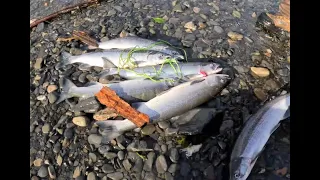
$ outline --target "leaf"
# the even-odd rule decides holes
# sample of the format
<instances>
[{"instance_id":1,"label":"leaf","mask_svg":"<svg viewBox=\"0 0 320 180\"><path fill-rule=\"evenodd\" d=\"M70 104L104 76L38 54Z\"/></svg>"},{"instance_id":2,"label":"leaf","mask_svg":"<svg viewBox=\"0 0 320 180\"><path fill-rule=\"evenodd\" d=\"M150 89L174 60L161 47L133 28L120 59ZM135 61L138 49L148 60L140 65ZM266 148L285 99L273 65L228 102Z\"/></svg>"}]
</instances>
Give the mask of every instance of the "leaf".
<instances>
[{"instance_id":1,"label":"leaf","mask_svg":"<svg viewBox=\"0 0 320 180\"><path fill-rule=\"evenodd\" d=\"M239 12L235 10L234 10L232 14L234 17L241 18L241 16L240 12Z\"/></svg>"},{"instance_id":2,"label":"leaf","mask_svg":"<svg viewBox=\"0 0 320 180\"><path fill-rule=\"evenodd\" d=\"M165 22L165 19L157 17L155 18L152 19L157 23L162 24Z\"/></svg>"}]
</instances>

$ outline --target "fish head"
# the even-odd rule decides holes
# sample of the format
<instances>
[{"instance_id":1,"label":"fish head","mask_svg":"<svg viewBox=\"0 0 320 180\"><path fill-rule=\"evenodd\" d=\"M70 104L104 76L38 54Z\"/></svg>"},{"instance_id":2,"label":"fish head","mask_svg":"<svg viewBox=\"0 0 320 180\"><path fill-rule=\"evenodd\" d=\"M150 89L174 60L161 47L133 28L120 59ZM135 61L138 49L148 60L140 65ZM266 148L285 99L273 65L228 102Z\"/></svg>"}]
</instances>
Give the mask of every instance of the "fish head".
<instances>
[{"instance_id":1,"label":"fish head","mask_svg":"<svg viewBox=\"0 0 320 180\"><path fill-rule=\"evenodd\" d=\"M252 169L253 165L251 158L237 157L239 158L232 159L230 163L230 180L246 180L250 173Z\"/></svg>"},{"instance_id":2,"label":"fish head","mask_svg":"<svg viewBox=\"0 0 320 180\"><path fill-rule=\"evenodd\" d=\"M223 68L220 67L219 64L213 63L208 64L200 65L200 71L203 71L207 73L208 74L213 74L221 72Z\"/></svg>"}]
</instances>

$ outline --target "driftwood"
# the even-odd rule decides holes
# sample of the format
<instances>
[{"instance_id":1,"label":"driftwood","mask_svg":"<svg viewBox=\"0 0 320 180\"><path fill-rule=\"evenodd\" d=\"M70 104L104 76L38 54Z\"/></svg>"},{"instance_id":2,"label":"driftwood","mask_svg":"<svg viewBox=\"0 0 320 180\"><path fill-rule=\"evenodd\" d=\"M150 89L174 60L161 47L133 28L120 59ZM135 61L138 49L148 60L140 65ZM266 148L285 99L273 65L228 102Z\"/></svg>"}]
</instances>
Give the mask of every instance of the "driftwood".
<instances>
[{"instance_id":1,"label":"driftwood","mask_svg":"<svg viewBox=\"0 0 320 180\"><path fill-rule=\"evenodd\" d=\"M39 24L40 23L46 21L55 17L61 14L63 14L79 8L86 7L90 5L99 3L99 0L88 0L88 2L85 2L81 3L71 6L64 8L54 13L44 17L37 20L31 20L30 23L30 28L32 28Z\"/></svg>"}]
</instances>

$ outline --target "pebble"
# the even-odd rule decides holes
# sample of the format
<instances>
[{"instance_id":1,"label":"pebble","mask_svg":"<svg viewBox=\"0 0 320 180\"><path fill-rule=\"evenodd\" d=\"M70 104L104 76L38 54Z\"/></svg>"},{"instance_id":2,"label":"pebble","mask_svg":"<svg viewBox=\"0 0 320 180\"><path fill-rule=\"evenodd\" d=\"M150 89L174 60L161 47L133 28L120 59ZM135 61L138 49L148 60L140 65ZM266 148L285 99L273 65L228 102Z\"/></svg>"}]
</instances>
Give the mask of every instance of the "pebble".
<instances>
[{"instance_id":1,"label":"pebble","mask_svg":"<svg viewBox=\"0 0 320 180\"><path fill-rule=\"evenodd\" d=\"M58 97L57 96L54 92L48 94L48 99L50 103L51 104L55 103Z\"/></svg>"},{"instance_id":2,"label":"pebble","mask_svg":"<svg viewBox=\"0 0 320 180\"><path fill-rule=\"evenodd\" d=\"M158 123L158 125L161 129L165 129L169 127L170 123L169 125L169 122L166 121L162 121Z\"/></svg>"},{"instance_id":3,"label":"pebble","mask_svg":"<svg viewBox=\"0 0 320 180\"><path fill-rule=\"evenodd\" d=\"M278 83L272 79L267 80L264 84L263 90L264 89L269 90L278 90L280 87Z\"/></svg>"},{"instance_id":4,"label":"pebble","mask_svg":"<svg viewBox=\"0 0 320 180\"><path fill-rule=\"evenodd\" d=\"M168 167L168 172L173 173L177 172L180 168L181 167L177 164L173 164L175 163L171 164L169 168Z\"/></svg>"},{"instance_id":5,"label":"pebble","mask_svg":"<svg viewBox=\"0 0 320 180\"><path fill-rule=\"evenodd\" d=\"M277 74L279 74L281 76L289 76L290 71L288 70L290 69L279 69L278 71L277 69Z\"/></svg>"},{"instance_id":6,"label":"pebble","mask_svg":"<svg viewBox=\"0 0 320 180\"><path fill-rule=\"evenodd\" d=\"M221 28L223 27L218 26L214 26L214 31L215 31L220 34L224 32L225 31Z\"/></svg>"},{"instance_id":7,"label":"pebble","mask_svg":"<svg viewBox=\"0 0 320 180\"><path fill-rule=\"evenodd\" d=\"M156 163L155 166L156 164L156 169L158 173L163 173L168 170L166 169L168 168L166 160L164 156L162 155L161 155L156 159Z\"/></svg>"},{"instance_id":8,"label":"pebble","mask_svg":"<svg viewBox=\"0 0 320 180\"><path fill-rule=\"evenodd\" d=\"M48 170L45 166L41 166L41 167L38 171L37 175L42 178L44 178L48 176Z\"/></svg>"},{"instance_id":9,"label":"pebble","mask_svg":"<svg viewBox=\"0 0 320 180\"><path fill-rule=\"evenodd\" d=\"M184 28L189 29L192 31L195 31L197 29L195 25L192 21L188 22L184 25Z\"/></svg>"},{"instance_id":10,"label":"pebble","mask_svg":"<svg viewBox=\"0 0 320 180\"><path fill-rule=\"evenodd\" d=\"M198 13L199 13L201 9L197 7L194 7L193 10L193 12L197 14Z\"/></svg>"},{"instance_id":11,"label":"pebble","mask_svg":"<svg viewBox=\"0 0 320 180\"><path fill-rule=\"evenodd\" d=\"M109 145L103 145L98 148L98 152L103 155L104 154L111 150L112 147Z\"/></svg>"},{"instance_id":12,"label":"pebble","mask_svg":"<svg viewBox=\"0 0 320 180\"><path fill-rule=\"evenodd\" d=\"M82 127L86 127L89 123L89 118L85 116L77 116L79 117L74 117L72 120L73 123L78 126Z\"/></svg>"},{"instance_id":13,"label":"pebble","mask_svg":"<svg viewBox=\"0 0 320 180\"><path fill-rule=\"evenodd\" d=\"M176 12L183 12L180 4L176 4L173 8L173 11Z\"/></svg>"},{"instance_id":14,"label":"pebble","mask_svg":"<svg viewBox=\"0 0 320 180\"><path fill-rule=\"evenodd\" d=\"M104 173L111 173L115 171L112 165L108 164L104 164L101 168Z\"/></svg>"},{"instance_id":15,"label":"pebble","mask_svg":"<svg viewBox=\"0 0 320 180\"><path fill-rule=\"evenodd\" d=\"M235 123L231 120L227 120L223 121L220 127L220 133L225 132L227 130L232 128L234 124Z\"/></svg>"},{"instance_id":16,"label":"pebble","mask_svg":"<svg viewBox=\"0 0 320 180\"><path fill-rule=\"evenodd\" d=\"M162 153L166 153L168 148L167 149L167 145L165 144L161 145L161 147Z\"/></svg>"},{"instance_id":17,"label":"pebble","mask_svg":"<svg viewBox=\"0 0 320 180\"><path fill-rule=\"evenodd\" d=\"M183 162L179 165L181 166L180 169L180 174L183 176L188 176L188 175L191 170L191 165L190 167L189 163L185 162Z\"/></svg>"},{"instance_id":18,"label":"pebble","mask_svg":"<svg viewBox=\"0 0 320 180\"><path fill-rule=\"evenodd\" d=\"M35 64L34 65L34 69L39 70L37 69L41 69L42 64L43 60L43 58L37 58Z\"/></svg>"},{"instance_id":19,"label":"pebble","mask_svg":"<svg viewBox=\"0 0 320 180\"><path fill-rule=\"evenodd\" d=\"M47 123L42 126L42 131L44 134L48 134L50 132L51 128L50 124L47 124Z\"/></svg>"},{"instance_id":20,"label":"pebble","mask_svg":"<svg viewBox=\"0 0 320 180\"><path fill-rule=\"evenodd\" d=\"M108 152L103 155L108 159L113 159L118 156L117 155L117 154L112 152Z\"/></svg>"},{"instance_id":21,"label":"pebble","mask_svg":"<svg viewBox=\"0 0 320 180\"><path fill-rule=\"evenodd\" d=\"M55 179L56 177L56 173L54 167L51 165L49 165L48 169L49 175L51 179Z\"/></svg>"},{"instance_id":22,"label":"pebble","mask_svg":"<svg viewBox=\"0 0 320 180\"><path fill-rule=\"evenodd\" d=\"M78 176L78 177L74 179L76 180L85 180L86 179L85 176Z\"/></svg>"},{"instance_id":23,"label":"pebble","mask_svg":"<svg viewBox=\"0 0 320 180\"><path fill-rule=\"evenodd\" d=\"M70 139L72 138L74 134L74 130L71 128L67 128L64 132L64 136L65 138Z\"/></svg>"},{"instance_id":24,"label":"pebble","mask_svg":"<svg viewBox=\"0 0 320 180\"><path fill-rule=\"evenodd\" d=\"M177 128L167 128L165 131L165 135L167 136L171 136L177 134L178 130Z\"/></svg>"},{"instance_id":25,"label":"pebble","mask_svg":"<svg viewBox=\"0 0 320 180\"><path fill-rule=\"evenodd\" d=\"M97 161L97 157L96 154L92 153L89 153L89 158L93 161L91 162L96 162Z\"/></svg>"},{"instance_id":26,"label":"pebble","mask_svg":"<svg viewBox=\"0 0 320 180\"><path fill-rule=\"evenodd\" d=\"M227 34L230 39L231 37L231 40L238 41L242 40L243 39L243 35L236 32L229 31L231 32L227 32L229 33Z\"/></svg>"},{"instance_id":27,"label":"pebble","mask_svg":"<svg viewBox=\"0 0 320 180\"><path fill-rule=\"evenodd\" d=\"M267 95L264 91L263 89L259 88L255 88L254 91L255 96L259 99L259 100L264 101L267 99Z\"/></svg>"},{"instance_id":28,"label":"pebble","mask_svg":"<svg viewBox=\"0 0 320 180\"><path fill-rule=\"evenodd\" d=\"M116 14L116 11L114 9L110 9L112 10L109 10L107 16L112 16Z\"/></svg>"},{"instance_id":29,"label":"pebble","mask_svg":"<svg viewBox=\"0 0 320 180\"><path fill-rule=\"evenodd\" d=\"M88 140L89 144L91 144L100 145L102 140L102 136L97 134L91 134L90 136L89 134Z\"/></svg>"},{"instance_id":30,"label":"pebble","mask_svg":"<svg viewBox=\"0 0 320 180\"><path fill-rule=\"evenodd\" d=\"M141 7L141 3L134 3L134 8L140 9Z\"/></svg>"},{"instance_id":31,"label":"pebble","mask_svg":"<svg viewBox=\"0 0 320 180\"><path fill-rule=\"evenodd\" d=\"M74 171L73 174L73 178L78 178L76 177L80 176L81 173L80 168L81 167L77 166Z\"/></svg>"},{"instance_id":32,"label":"pebble","mask_svg":"<svg viewBox=\"0 0 320 180\"><path fill-rule=\"evenodd\" d=\"M47 88L47 92L50 93L55 91L59 88L58 87L57 85L49 85Z\"/></svg>"},{"instance_id":33,"label":"pebble","mask_svg":"<svg viewBox=\"0 0 320 180\"><path fill-rule=\"evenodd\" d=\"M60 167L63 161L62 157L59 155L58 155L56 159L57 164L58 164Z\"/></svg>"},{"instance_id":34,"label":"pebble","mask_svg":"<svg viewBox=\"0 0 320 180\"><path fill-rule=\"evenodd\" d=\"M200 30L206 28L206 24L202 22L200 22L198 23L199 29Z\"/></svg>"},{"instance_id":35,"label":"pebble","mask_svg":"<svg viewBox=\"0 0 320 180\"><path fill-rule=\"evenodd\" d=\"M40 32L44 30L44 22L42 22L38 24L36 30L36 32Z\"/></svg>"},{"instance_id":36,"label":"pebble","mask_svg":"<svg viewBox=\"0 0 320 180\"><path fill-rule=\"evenodd\" d=\"M207 16L203 14L200 14L200 17L206 20L207 18Z\"/></svg>"},{"instance_id":37,"label":"pebble","mask_svg":"<svg viewBox=\"0 0 320 180\"><path fill-rule=\"evenodd\" d=\"M149 135L153 133L155 130L155 126L152 124L147 124L146 126L141 129L141 133L145 135Z\"/></svg>"},{"instance_id":38,"label":"pebble","mask_svg":"<svg viewBox=\"0 0 320 180\"><path fill-rule=\"evenodd\" d=\"M266 68L260 67L252 67L250 68L252 76L257 77L268 77L270 75L270 71Z\"/></svg>"},{"instance_id":39,"label":"pebble","mask_svg":"<svg viewBox=\"0 0 320 180\"><path fill-rule=\"evenodd\" d=\"M96 180L97 178L95 173L94 172L90 172L87 176L87 180Z\"/></svg>"},{"instance_id":40,"label":"pebble","mask_svg":"<svg viewBox=\"0 0 320 180\"><path fill-rule=\"evenodd\" d=\"M165 180L174 180L174 177L168 172L166 172L165 175Z\"/></svg>"},{"instance_id":41,"label":"pebble","mask_svg":"<svg viewBox=\"0 0 320 180\"><path fill-rule=\"evenodd\" d=\"M107 175L107 177L113 180L118 180L123 179L123 173L119 172L114 172L116 173L111 173Z\"/></svg>"},{"instance_id":42,"label":"pebble","mask_svg":"<svg viewBox=\"0 0 320 180\"><path fill-rule=\"evenodd\" d=\"M31 180L38 180L40 179L36 176L32 176Z\"/></svg>"},{"instance_id":43,"label":"pebble","mask_svg":"<svg viewBox=\"0 0 320 180\"><path fill-rule=\"evenodd\" d=\"M178 148L171 148L169 154L170 152L169 156L170 160L174 163L177 163L179 159L179 153L177 149Z\"/></svg>"},{"instance_id":44,"label":"pebble","mask_svg":"<svg viewBox=\"0 0 320 180\"><path fill-rule=\"evenodd\" d=\"M86 77L88 73L86 72L82 73L78 78L78 81L82 83L85 83L86 81Z\"/></svg>"},{"instance_id":45,"label":"pebble","mask_svg":"<svg viewBox=\"0 0 320 180\"><path fill-rule=\"evenodd\" d=\"M39 95L38 97L37 95L37 100L42 101L46 100L46 96L44 95Z\"/></svg>"},{"instance_id":46,"label":"pebble","mask_svg":"<svg viewBox=\"0 0 320 180\"><path fill-rule=\"evenodd\" d=\"M42 164L42 159L37 159L33 161L33 165L36 167L40 167Z\"/></svg>"},{"instance_id":47,"label":"pebble","mask_svg":"<svg viewBox=\"0 0 320 180\"><path fill-rule=\"evenodd\" d=\"M151 28L150 27L149 32L152 34L156 34L155 30Z\"/></svg>"},{"instance_id":48,"label":"pebble","mask_svg":"<svg viewBox=\"0 0 320 180\"><path fill-rule=\"evenodd\" d=\"M124 152L123 151L119 151L117 154L117 155L119 159L119 160L123 160L124 158Z\"/></svg>"},{"instance_id":49,"label":"pebble","mask_svg":"<svg viewBox=\"0 0 320 180\"><path fill-rule=\"evenodd\" d=\"M133 167L132 166L128 159L127 159L122 162L124 167L127 171L131 171L129 170Z\"/></svg>"},{"instance_id":50,"label":"pebble","mask_svg":"<svg viewBox=\"0 0 320 180\"><path fill-rule=\"evenodd\" d=\"M152 170L152 166L155 158L155 153L153 152L149 152L147 156L147 160L145 161L143 169L146 171L150 171Z\"/></svg>"}]
</instances>

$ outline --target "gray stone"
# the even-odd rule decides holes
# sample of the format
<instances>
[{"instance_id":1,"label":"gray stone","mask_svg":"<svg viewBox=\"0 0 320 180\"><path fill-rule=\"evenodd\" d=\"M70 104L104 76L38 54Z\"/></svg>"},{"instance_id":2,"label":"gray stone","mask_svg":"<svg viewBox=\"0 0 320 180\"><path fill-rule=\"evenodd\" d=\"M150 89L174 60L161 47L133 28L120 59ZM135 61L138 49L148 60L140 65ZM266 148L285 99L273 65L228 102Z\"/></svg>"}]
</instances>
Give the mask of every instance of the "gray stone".
<instances>
[{"instance_id":1,"label":"gray stone","mask_svg":"<svg viewBox=\"0 0 320 180\"><path fill-rule=\"evenodd\" d=\"M93 153L89 153L89 157L92 161L94 164L97 160L97 156Z\"/></svg>"},{"instance_id":2,"label":"gray stone","mask_svg":"<svg viewBox=\"0 0 320 180\"><path fill-rule=\"evenodd\" d=\"M48 171L47 167L43 166L41 166L41 167L38 171L37 176L42 177L40 178L44 178L48 176Z\"/></svg>"},{"instance_id":3,"label":"gray stone","mask_svg":"<svg viewBox=\"0 0 320 180\"><path fill-rule=\"evenodd\" d=\"M119 160L123 160L124 158L124 152L123 151L119 151L117 154L117 155L119 159Z\"/></svg>"},{"instance_id":4,"label":"gray stone","mask_svg":"<svg viewBox=\"0 0 320 180\"><path fill-rule=\"evenodd\" d=\"M132 167L132 166L129 160L127 159L126 159L122 162L124 167L126 171L130 171Z\"/></svg>"},{"instance_id":5,"label":"gray stone","mask_svg":"<svg viewBox=\"0 0 320 180\"><path fill-rule=\"evenodd\" d=\"M49 93L48 96L49 103L53 104L54 103L55 103L58 97L57 96L55 92L51 92L53 93Z\"/></svg>"},{"instance_id":6,"label":"gray stone","mask_svg":"<svg viewBox=\"0 0 320 180\"><path fill-rule=\"evenodd\" d=\"M46 122L46 124L42 126L42 131L44 134L48 134L50 132L51 128L50 124L47 124Z\"/></svg>"},{"instance_id":7,"label":"gray stone","mask_svg":"<svg viewBox=\"0 0 320 180\"><path fill-rule=\"evenodd\" d=\"M178 148L171 148L170 151L170 156L169 154L170 159L173 163L177 163L179 159L179 153L177 149Z\"/></svg>"},{"instance_id":8,"label":"gray stone","mask_svg":"<svg viewBox=\"0 0 320 180\"><path fill-rule=\"evenodd\" d=\"M167 128L165 131L165 135L167 136L171 136L177 134L178 130L177 128Z\"/></svg>"},{"instance_id":9,"label":"gray stone","mask_svg":"<svg viewBox=\"0 0 320 180\"><path fill-rule=\"evenodd\" d=\"M145 135L149 135L153 133L155 130L155 126L151 124L149 124L147 125L141 129L141 133Z\"/></svg>"},{"instance_id":10,"label":"gray stone","mask_svg":"<svg viewBox=\"0 0 320 180\"><path fill-rule=\"evenodd\" d=\"M112 147L109 145L103 145L98 148L98 152L103 155L104 154L111 150Z\"/></svg>"},{"instance_id":11,"label":"gray stone","mask_svg":"<svg viewBox=\"0 0 320 180\"><path fill-rule=\"evenodd\" d=\"M96 180L97 178L95 173L94 172L90 172L87 176L87 180Z\"/></svg>"},{"instance_id":12,"label":"gray stone","mask_svg":"<svg viewBox=\"0 0 320 180\"><path fill-rule=\"evenodd\" d=\"M167 149L167 145L165 144L161 145L161 147L162 153L166 153L168 148Z\"/></svg>"},{"instance_id":13,"label":"gray stone","mask_svg":"<svg viewBox=\"0 0 320 180\"><path fill-rule=\"evenodd\" d=\"M112 152L108 152L103 155L108 159L112 159L118 156L117 155L117 154Z\"/></svg>"},{"instance_id":14,"label":"gray stone","mask_svg":"<svg viewBox=\"0 0 320 180\"><path fill-rule=\"evenodd\" d=\"M56 177L56 173L54 167L51 165L49 165L48 170L50 178L55 179Z\"/></svg>"},{"instance_id":15,"label":"gray stone","mask_svg":"<svg viewBox=\"0 0 320 180\"><path fill-rule=\"evenodd\" d=\"M177 164L171 164L168 169L168 172L173 173L177 172L180 168L181 167Z\"/></svg>"},{"instance_id":16,"label":"gray stone","mask_svg":"<svg viewBox=\"0 0 320 180\"><path fill-rule=\"evenodd\" d=\"M101 168L104 173L111 173L115 171L112 165L108 164L104 164Z\"/></svg>"},{"instance_id":17,"label":"gray stone","mask_svg":"<svg viewBox=\"0 0 320 180\"><path fill-rule=\"evenodd\" d=\"M168 121L162 121L158 123L158 124L161 129L165 129L169 127L169 125L170 125Z\"/></svg>"},{"instance_id":18,"label":"gray stone","mask_svg":"<svg viewBox=\"0 0 320 180\"><path fill-rule=\"evenodd\" d=\"M74 134L74 132L73 128L67 128L64 132L64 137L68 139L69 139L73 138Z\"/></svg>"},{"instance_id":19,"label":"gray stone","mask_svg":"<svg viewBox=\"0 0 320 180\"><path fill-rule=\"evenodd\" d=\"M174 180L174 177L168 172L166 172L165 175L165 180Z\"/></svg>"},{"instance_id":20,"label":"gray stone","mask_svg":"<svg viewBox=\"0 0 320 180\"><path fill-rule=\"evenodd\" d=\"M143 169L146 171L150 171L152 170L152 166L155 158L155 153L153 152L149 152L147 156L147 160L145 161Z\"/></svg>"},{"instance_id":21,"label":"gray stone","mask_svg":"<svg viewBox=\"0 0 320 180\"><path fill-rule=\"evenodd\" d=\"M196 36L193 34L187 34L186 36L185 34L184 40L187 41L195 41L196 40Z\"/></svg>"},{"instance_id":22,"label":"gray stone","mask_svg":"<svg viewBox=\"0 0 320 180\"><path fill-rule=\"evenodd\" d=\"M100 145L100 144L102 140L102 136L97 134L91 134L90 136L89 134L88 140L89 144L91 144Z\"/></svg>"},{"instance_id":23,"label":"gray stone","mask_svg":"<svg viewBox=\"0 0 320 180\"><path fill-rule=\"evenodd\" d=\"M224 32L224 30L219 26L214 26L214 31L215 31L220 34Z\"/></svg>"},{"instance_id":24,"label":"gray stone","mask_svg":"<svg viewBox=\"0 0 320 180\"><path fill-rule=\"evenodd\" d=\"M156 162L155 166L156 164L156 169L158 173L162 173L166 172L168 167L167 164L165 157L162 155L160 155L156 160Z\"/></svg>"},{"instance_id":25,"label":"gray stone","mask_svg":"<svg viewBox=\"0 0 320 180\"><path fill-rule=\"evenodd\" d=\"M107 175L107 177L113 180L119 180L123 178L123 173L119 172L114 172L116 173L111 173Z\"/></svg>"},{"instance_id":26,"label":"gray stone","mask_svg":"<svg viewBox=\"0 0 320 180\"><path fill-rule=\"evenodd\" d=\"M144 178L142 179L147 180L155 180L155 175L151 172L146 172Z\"/></svg>"},{"instance_id":27,"label":"gray stone","mask_svg":"<svg viewBox=\"0 0 320 180\"><path fill-rule=\"evenodd\" d=\"M140 173L142 171L143 167L143 161L140 157L139 159L137 159L135 163L133 168L132 169L133 172L137 172Z\"/></svg>"},{"instance_id":28,"label":"gray stone","mask_svg":"<svg viewBox=\"0 0 320 180\"><path fill-rule=\"evenodd\" d=\"M36 30L36 32L42 32L44 29L44 22L42 22L38 24Z\"/></svg>"}]
</instances>

